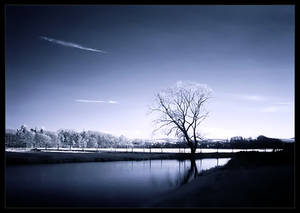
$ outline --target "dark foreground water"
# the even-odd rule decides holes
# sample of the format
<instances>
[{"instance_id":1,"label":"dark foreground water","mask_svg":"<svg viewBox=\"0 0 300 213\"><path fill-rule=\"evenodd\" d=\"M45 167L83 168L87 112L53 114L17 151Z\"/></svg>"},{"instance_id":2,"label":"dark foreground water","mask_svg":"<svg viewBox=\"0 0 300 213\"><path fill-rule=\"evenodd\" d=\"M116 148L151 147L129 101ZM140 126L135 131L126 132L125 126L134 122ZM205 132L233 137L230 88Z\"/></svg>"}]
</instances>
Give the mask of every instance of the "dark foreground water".
<instances>
[{"instance_id":1,"label":"dark foreground water","mask_svg":"<svg viewBox=\"0 0 300 213\"><path fill-rule=\"evenodd\" d=\"M6 207L59 207L63 206L76 207L135 207L144 206L150 201L172 189L192 180L195 172L199 173L203 170L209 169L218 165L223 165L228 162L229 158L223 159L208 159L196 160L194 165L188 160L184 161L172 160L125 161L111 162L99 162L77 163L28 165L6 166Z\"/></svg>"}]
</instances>

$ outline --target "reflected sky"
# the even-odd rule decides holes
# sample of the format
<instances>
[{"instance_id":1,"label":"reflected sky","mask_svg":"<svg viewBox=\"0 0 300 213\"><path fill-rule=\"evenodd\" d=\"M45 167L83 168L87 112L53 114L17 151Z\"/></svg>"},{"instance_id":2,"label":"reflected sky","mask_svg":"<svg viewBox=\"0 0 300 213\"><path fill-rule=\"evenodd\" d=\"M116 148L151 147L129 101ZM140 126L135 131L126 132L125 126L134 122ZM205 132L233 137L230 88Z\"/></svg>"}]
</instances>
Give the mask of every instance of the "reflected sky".
<instances>
[{"instance_id":1,"label":"reflected sky","mask_svg":"<svg viewBox=\"0 0 300 213\"><path fill-rule=\"evenodd\" d=\"M113 206L138 206L143 205L156 196L160 196L166 192L175 188L182 184L182 180L188 173L191 167L190 160L181 161L173 160L149 160L147 161L132 161L89 163L76 163L56 164L42 165L8 166L6 169L6 183L7 205L42 206L100 206L104 207ZM220 165L224 165L230 159L204 159L195 161L198 172Z\"/></svg>"}]
</instances>

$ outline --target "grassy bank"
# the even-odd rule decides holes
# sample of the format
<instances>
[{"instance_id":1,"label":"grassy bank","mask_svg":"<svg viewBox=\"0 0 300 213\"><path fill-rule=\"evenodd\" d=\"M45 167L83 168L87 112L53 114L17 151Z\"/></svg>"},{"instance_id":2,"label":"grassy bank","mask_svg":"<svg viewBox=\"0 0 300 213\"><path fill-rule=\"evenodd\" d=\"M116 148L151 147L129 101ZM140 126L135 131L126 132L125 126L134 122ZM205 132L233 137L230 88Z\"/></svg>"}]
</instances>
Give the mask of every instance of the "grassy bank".
<instances>
[{"instance_id":1,"label":"grassy bank","mask_svg":"<svg viewBox=\"0 0 300 213\"><path fill-rule=\"evenodd\" d=\"M147 205L154 207L272 207L294 207L294 192L295 188L294 181L294 157L292 152L280 152L276 153L239 153L233 158L223 167L212 169L201 173L196 179L189 183L169 192Z\"/></svg>"},{"instance_id":2,"label":"grassy bank","mask_svg":"<svg viewBox=\"0 0 300 213\"><path fill-rule=\"evenodd\" d=\"M171 159L189 159L191 155L184 153L141 153L135 152L131 153L117 152L110 152L88 153L76 153L54 152L6 152L6 165L21 164L30 164L53 163L61 163L84 162L94 162L117 161L127 161L138 160ZM236 153L198 153L195 157L196 159L207 158L230 158L236 155Z\"/></svg>"}]
</instances>

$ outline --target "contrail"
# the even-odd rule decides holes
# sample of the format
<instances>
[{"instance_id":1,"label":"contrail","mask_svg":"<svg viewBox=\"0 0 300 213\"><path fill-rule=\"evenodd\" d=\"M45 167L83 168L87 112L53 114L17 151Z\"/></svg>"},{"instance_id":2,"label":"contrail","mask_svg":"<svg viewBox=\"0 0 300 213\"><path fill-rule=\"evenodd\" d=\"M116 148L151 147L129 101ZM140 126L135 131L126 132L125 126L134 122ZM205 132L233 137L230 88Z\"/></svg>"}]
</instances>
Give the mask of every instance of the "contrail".
<instances>
[{"instance_id":1,"label":"contrail","mask_svg":"<svg viewBox=\"0 0 300 213\"><path fill-rule=\"evenodd\" d=\"M107 101L95 100L79 99L76 99L78 100L74 100L77 102L88 103L102 103L117 104L118 102L117 101L113 101L111 100Z\"/></svg>"},{"instance_id":2,"label":"contrail","mask_svg":"<svg viewBox=\"0 0 300 213\"><path fill-rule=\"evenodd\" d=\"M51 38L42 36L40 36L40 40L41 39L54 43L59 44L64 46L76 48L89 51L104 53L108 53L106 52L101 50L85 47L78 44L73 43L64 41Z\"/></svg>"}]
</instances>

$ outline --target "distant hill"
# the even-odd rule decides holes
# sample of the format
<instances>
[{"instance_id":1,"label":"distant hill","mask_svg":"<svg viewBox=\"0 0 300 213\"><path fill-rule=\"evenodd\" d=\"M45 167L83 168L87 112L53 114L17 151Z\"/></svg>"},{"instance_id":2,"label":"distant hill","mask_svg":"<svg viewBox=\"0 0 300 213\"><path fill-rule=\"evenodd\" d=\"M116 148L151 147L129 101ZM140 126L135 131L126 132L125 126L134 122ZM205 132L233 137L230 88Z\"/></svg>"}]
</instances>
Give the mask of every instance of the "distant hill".
<instances>
[{"instance_id":1,"label":"distant hill","mask_svg":"<svg viewBox=\"0 0 300 213\"><path fill-rule=\"evenodd\" d=\"M291 143L295 142L295 139L293 138L289 138L291 139L279 139L283 142Z\"/></svg>"}]
</instances>

